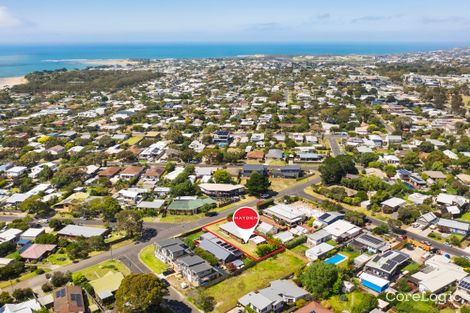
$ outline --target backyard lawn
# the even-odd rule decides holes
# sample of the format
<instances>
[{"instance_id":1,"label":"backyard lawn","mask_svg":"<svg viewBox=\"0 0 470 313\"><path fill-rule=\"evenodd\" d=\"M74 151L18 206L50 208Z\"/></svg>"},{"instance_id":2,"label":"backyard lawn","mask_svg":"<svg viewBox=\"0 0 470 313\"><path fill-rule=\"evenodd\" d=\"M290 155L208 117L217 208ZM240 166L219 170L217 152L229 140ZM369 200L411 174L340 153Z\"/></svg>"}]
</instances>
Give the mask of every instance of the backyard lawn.
<instances>
[{"instance_id":1,"label":"backyard lawn","mask_svg":"<svg viewBox=\"0 0 470 313\"><path fill-rule=\"evenodd\" d=\"M419 264L415 262L412 262L410 263L402 269L402 272L408 271L412 273L416 272L420 267L420 265Z\"/></svg>"},{"instance_id":2,"label":"backyard lawn","mask_svg":"<svg viewBox=\"0 0 470 313\"><path fill-rule=\"evenodd\" d=\"M470 222L470 212L467 212L463 214L459 219L467 222Z\"/></svg>"},{"instance_id":3,"label":"backyard lawn","mask_svg":"<svg viewBox=\"0 0 470 313\"><path fill-rule=\"evenodd\" d=\"M155 257L154 253L155 249L155 245L151 244L142 249L140 253L139 254L139 258L148 268L154 272L154 273L159 274L163 273L168 267L167 265Z\"/></svg>"},{"instance_id":4,"label":"backyard lawn","mask_svg":"<svg viewBox=\"0 0 470 313\"><path fill-rule=\"evenodd\" d=\"M352 312L355 306L359 306L362 301L363 301L364 295L364 294L358 291L355 291L347 295L347 301L343 301L341 300L339 295L332 296L331 298L326 301L331 306L331 310L338 313L345 312Z\"/></svg>"},{"instance_id":5,"label":"backyard lawn","mask_svg":"<svg viewBox=\"0 0 470 313\"><path fill-rule=\"evenodd\" d=\"M258 263L252 267L246 270L239 275L231 277L217 284L206 289L207 296L213 296L217 304L214 311L219 313L226 312L237 305L237 300L248 292L267 287L271 281L287 277L295 272L305 265L305 261L290 253L284 252Z\"/></svg>"},{"instance_id":6,"label":"backyard lawn","mask_svg":"<svg viewBox=\"0 0 470 313\"><path fill-rule=\"evenodd\" d=\"M303 257L305 256L305 251L309 249L308 247L302 244L303 245L299 245L291 249L291 251L297 254L298 254Z\"/></svg>"},{"instance_id":7,"label":"backyard lawn","mask_svg":"<svg viewBox=\"0 0 470 313\"><path fill-rule=\"evenodd\" d=\"M83 274L88 280L94 280L104 276L104 275L110 271L116 272L120 272L124 275L130 274L130 270L121 262L116 260L109 260L104 262L103 262L84 269L78 272Z\"/></svg>"},{"instance_id":8,"label":"backyard lawn","mask_svg":"<svg viewBox=\"0 0 470 313\"><path fill-rule=\"evenodd\" d=\"M127 144L130 146L134 145L138 143L142 140L143 140L144 136L135 136L131 137L122 143Z\"/></svg>"},{"instance_id":9,"label":"backyard lawn","mask_svg":"<svg viewBox=\"0 0 470 313\"><path fill-rule=\"evenodd\" d=\"M64 266L72 263L72 260L64 253L54 253L47 257L46 261L53 265L57 265Z\"/></svg>"}]
</instances>

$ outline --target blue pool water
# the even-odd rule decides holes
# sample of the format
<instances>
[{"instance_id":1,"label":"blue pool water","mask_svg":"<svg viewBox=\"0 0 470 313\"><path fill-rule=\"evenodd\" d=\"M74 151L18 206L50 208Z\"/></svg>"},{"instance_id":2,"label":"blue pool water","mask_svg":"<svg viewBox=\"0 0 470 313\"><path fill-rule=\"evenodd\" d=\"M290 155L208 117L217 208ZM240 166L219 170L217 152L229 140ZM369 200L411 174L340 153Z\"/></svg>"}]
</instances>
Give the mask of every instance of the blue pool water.
<instances>
[{"instance_id":1,"label":"blue pool water","mask_svg":"<svg viewBox=\"0 0 470 313\"><path fill-rule=\"evenodd\" d=\"M346 256L339 254L337 254L333 256L324 261L325 264L330 264L334 265L338 264L342 262L346 259Z\"/></svg>"}]
</instances>

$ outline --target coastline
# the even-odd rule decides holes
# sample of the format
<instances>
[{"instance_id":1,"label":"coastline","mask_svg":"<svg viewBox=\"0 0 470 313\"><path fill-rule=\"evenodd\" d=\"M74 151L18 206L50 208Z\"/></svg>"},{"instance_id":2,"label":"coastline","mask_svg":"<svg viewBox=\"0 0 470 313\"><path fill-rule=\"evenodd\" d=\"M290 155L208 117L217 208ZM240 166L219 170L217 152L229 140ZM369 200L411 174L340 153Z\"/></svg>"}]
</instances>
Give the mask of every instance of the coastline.
<instances>
[{"instance_id":1,"label":"coastline","mask_svg":"<svg viewBox=\"0 0 470 313\"><path fill-rule=\"evenodd\" d=\"M11 87L16 85L23 84L27 82L26 78L23 76L15 76L13 77L0 77L0 89L6 88L7 87Z\"/></svg>"},{"instance_id":2,"label":"coastline","mask_svg":"<svg viewBox=\"0 0 470 313\"><path fill-rule=\"evenodd\" d=\"M57 59L54 59L50 60L46 60L43 62L52 63L63 63L76 64L93 65L98 66L102 65L111 66L125 66L129 64L132 65L138 64L138 61L134 61L129 59L63 59L55 60Z\"/></svg>"}]
</instances>

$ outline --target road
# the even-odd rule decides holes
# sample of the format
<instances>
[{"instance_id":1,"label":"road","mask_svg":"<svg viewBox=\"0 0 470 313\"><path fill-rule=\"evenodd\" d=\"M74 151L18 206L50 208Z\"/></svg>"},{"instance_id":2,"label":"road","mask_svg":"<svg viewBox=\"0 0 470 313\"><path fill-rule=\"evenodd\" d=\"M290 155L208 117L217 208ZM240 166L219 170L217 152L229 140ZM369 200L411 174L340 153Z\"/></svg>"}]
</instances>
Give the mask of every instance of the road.
<instances>
[{"instance_id":1,"label":"road","mask_svg":"<svg viewBox=\"0 0 470 313\"><path fill-rule=\"evenodd\" d=\"M145 227L149 229L153 229L157 234L149 240L121 247L117 249L94 256L76 263L61 267L59 270L63 272L69 271L73 273L110 259L116 259L122 261L133 272L149 272L145 265L140 262L138 255L141 250L146 246L154 243L158 240L170 238L199 227L223 218L233 213L240 206L236 204L221 212L215 217L206 217L199 220L187 223L144 223ZM178 307L177 312L198 312L198 310L177 293L175 290L171 289L170 294L167 298L167 303L173 307ZM300 193L307 187L320 181L320 177L312 177L297 183L279 192L275 197L278 198L288 195L295 195ZM10 287L4 288L10 292L18 288L35 288L47 282L46 274L42 274L21 282L19 282ZM255 206L258 200L256 199L242 204L245 206Z\"/></svg>"},{"instance_id":2,"label":"road","mask_svg":"<svg viewBox=\"0 0 470 313\"><path fill-rule=\"evenodd\" d=\"M329 142L332 154L335 157L342 154L340 147L337 142L337 139L342 138L334 135L325 135L325 137Z\"/></svg>"}]
</instances>

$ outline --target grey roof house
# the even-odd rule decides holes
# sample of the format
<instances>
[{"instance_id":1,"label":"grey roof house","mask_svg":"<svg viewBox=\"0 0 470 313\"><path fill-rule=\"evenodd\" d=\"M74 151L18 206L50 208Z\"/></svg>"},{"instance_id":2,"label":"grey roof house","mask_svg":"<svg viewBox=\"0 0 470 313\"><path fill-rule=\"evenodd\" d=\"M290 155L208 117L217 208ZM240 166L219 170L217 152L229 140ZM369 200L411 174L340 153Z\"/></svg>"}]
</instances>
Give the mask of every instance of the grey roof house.
<instances>
[{"instance_id":1,"label":"grey roof house","mask_svg":"<svg viewBox=\"0 0 470 313\"><path fill-rule=\"evenodd\" d=\"M281 312L283 309L285 304L293 303L301 299L305 299L309 298L309 293L296 285L296 284L289 280L275 280L277 281L272 281L270 287L262 289L257 292L251 292L238 299L238 304L243 307L248 307L258 313L277 312Z\"/></svg>"}]
</instances>

